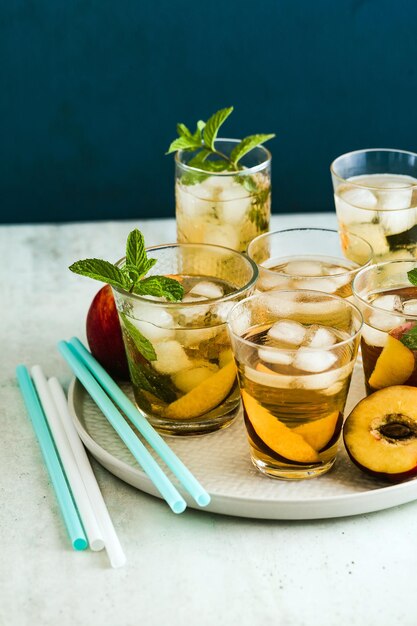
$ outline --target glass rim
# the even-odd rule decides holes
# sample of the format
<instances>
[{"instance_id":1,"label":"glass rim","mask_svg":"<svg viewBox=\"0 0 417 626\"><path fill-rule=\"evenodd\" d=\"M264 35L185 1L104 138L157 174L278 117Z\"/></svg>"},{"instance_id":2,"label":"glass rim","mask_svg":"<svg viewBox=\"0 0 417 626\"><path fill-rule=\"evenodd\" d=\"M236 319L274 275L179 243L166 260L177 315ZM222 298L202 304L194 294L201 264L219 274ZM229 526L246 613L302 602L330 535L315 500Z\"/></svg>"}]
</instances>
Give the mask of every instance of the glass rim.
<instances>
[{"instance_id":1,"label":"glass rim","mask_svg":"<svg viewBox=\"0 0 417 626\"><path fill-rule=\"evenodd\" d=\"M392 148L367 148L348 152L338 156L331 162L330 167L331 174L342 183L347 183L355 187L363 189L370 189L381 190L381 188L368 185L364 185L347 179L339 175L335 170L336 163L340 160L353 155L376 152L388 152L407 155L415 157L417 160L417 153L409 151ZM417 181L416 184L410 185L406 185L402 187L388 188L383 188L384 193L393 191L392 192L404 189L412 189L417 188Z\"/></svg>"},{"instance_id":2,"label":"glass rim","mask_svg":"<svg viewBox=\"0 0 417 626\"><path fill-rule=\"evenodd\" d=\"M241 170L221 172L209 172L203 169L190 166L181 160L181 156L188 151L178 150L175 154L175 163L186 171L198 173L213 176L222 176L226 177L231 176L240 176L254 174L263 169L271 163L272 155L270 151L262 145L260 145L255 148L262 150L266 157L260 164ZM231 138L216 138L215 142L223 142L240 143L241 139Z\"/></svg>"},{"instance_id":3,"label":"glass rim","mask_svg":"<svg viewBox=\"0 0 417 626\"><path fill-rule=\"evenodd\" d=\"M381 311L388 315L392 315L396 317L400 317L405 320L409 319L417 321L417 315L407 314L400 311L391 311L377 306L362 297L357 291L356 284L365 273L376 270L384 266L389 265L409 263L414 263L417 269L417 260L405 259L396 259L372 264L366 267L361 268L355 277L352 284L352 292L355 298L360 301L360 303L365 305L377 311ZM413 286L411 282L409 286Z\"/></svg>"},{"instance_id":4,"label":"glass rim","mask_svg":"<svg viewBox=\"0 0 417 626\"><path fill-rule=\"evenodd\" d=\"M319 276L291 275L266 267L260 263L259 264L263 271L270 273L272 275L276 275L290 279L321 279L331 277L333 276L338 277L353 274L355 274L363 268L368 267L372 261L374 252L370 243L358 235L352 233L348 233L349 237L352 237L364 243L370 250L370 255L365 264L359 265L355 268L331 275ZM335 233L339 235L344 234L344 230L339 230L315 227L301 227L299 228L291 228L267 232L257 236L249 244L247 250L247 256L253 260L253 256L251 254L251 247L256 243L262 240L265 240L273 235L298 231L315 231Z\"/></svg>"},{"instance_id":5,"label":"glass rim","mask_svg":"<svg viewBox=\"0 0 417 626\"><path fill-rule=\"evenodd\" d=\"M360 335L364 321L363 316L359 308L347 299L320 291L299 289L285 290L278 290L254 294L235 304L227 316L227 324L230 332L234 338L251 347L266 349L273 351L286 352L296 352L300 346L294 349L284 348L280 348L272 346L260 346L254 342L244 338L236 333L231 326L231 318L235 310L240 306L242 306L250 301L258 300L264 298L268 299L273 295L275 296L279 294L287 293L294 294L308 294L317 297L317 294L343 303L357 314L360 323L358 329L346 339L342 341L338 341L327 348L317 347L317 348L306 346L309 350L316 351L331 350L351 343Z\"/></svg>"},{"instance_id":6,"label":"glass rim","mask_svg":"<svg viewBox=\"0 0 417 626\"><path fill-rule=\"evenodd\" d=\"M237 296L244 293L254 286L258 278L259 271L256 263L245 254L227 247L213 244L199 243L168 243L148 247L145 249L147 253L158 250L173 248L200 248L223 251L227 251L233 255L241 258L248 263L252 270L252 275L249 281L243 286L221 297L217 298L195 301L197 302L169 301L152 300L148 297L133 293L119 287L111 286L115 291L120 294L134 299L140 302L144 302L149 305L153 305L166 308L175 308L179 307L183 308L194 307L205 305L211 306L225 301L234 299ZM115 264L118 268L126 260L126 256L122 256Z\"/></svg>"}]
</instances>

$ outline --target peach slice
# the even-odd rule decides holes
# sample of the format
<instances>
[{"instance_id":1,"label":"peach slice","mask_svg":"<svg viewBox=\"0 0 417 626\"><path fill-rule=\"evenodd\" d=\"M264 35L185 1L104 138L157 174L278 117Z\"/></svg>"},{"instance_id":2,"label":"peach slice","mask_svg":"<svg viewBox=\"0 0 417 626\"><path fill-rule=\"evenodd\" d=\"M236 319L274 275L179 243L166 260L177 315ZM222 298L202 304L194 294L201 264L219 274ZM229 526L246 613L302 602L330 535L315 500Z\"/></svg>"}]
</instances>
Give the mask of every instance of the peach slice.
<instances>
[{"instance_id":1,"label":"peach slice","mask_svg":"<svg viewBox=\"0 0 417 626\"><path fill-rule=\"evenodd\" d=\"M203 414L211 410L221 403L229 394L235 382L236 376L236 367L234 361L231 361L217 372L204 380L190 391L175 401L168 405L164 413L164 417L175 419L190 419Z\"/></svg>"},{"instance_id":2,"label":"peach slice","mask_svg":"<svg viewBox=\"0 0 417 626\"><path fill-rule=\"evenodd\" d=\"M262 442L285 460L301 463L315 463L319 462L319 457L317 451L303 439L303 437L286 426L275 417L245 390L241 391L245 411L253 429Z\"/></svg>"},{"instance_id":3,"label":"peach slice","mask_svg":"<svg viewBox=\"0 0 417 626\"><path fill-rule=\"evenodd\" d=\"M315 450L320 452L329 447L329 442L336 443L342 427L343 421L343 417L339 411L335 411L327 416L314 421L303 424L292 429L292 432L301 435L306 442Z\"/></svg>"},{"instance_id":4,"label":"peach slice","mask_svg":"<svg viewBox=\"0 0 417 626\"><path fill-rule=\"evenodd\" d=\"M414 369L415 363L413 352L409 349L400 341L388 334L387 342L376 362L375 367L368 381L370 386L375 389L380 389L391 386L404 384L411 375Z\"/></svg>"},{"instance_id":5,"label":"peach slice","mask_svg":"<svg viewBox=\"0 0 417 626\"><path fill-rule=\"evenodd\" d=\"M417 474L417 388L409 386L393 386L375 392L358 403L346 420L343 429L343 436L346 449L352 461L361 469L379 478L388 479L395 482L403 480Z\"/></svg>"}]
</instances>

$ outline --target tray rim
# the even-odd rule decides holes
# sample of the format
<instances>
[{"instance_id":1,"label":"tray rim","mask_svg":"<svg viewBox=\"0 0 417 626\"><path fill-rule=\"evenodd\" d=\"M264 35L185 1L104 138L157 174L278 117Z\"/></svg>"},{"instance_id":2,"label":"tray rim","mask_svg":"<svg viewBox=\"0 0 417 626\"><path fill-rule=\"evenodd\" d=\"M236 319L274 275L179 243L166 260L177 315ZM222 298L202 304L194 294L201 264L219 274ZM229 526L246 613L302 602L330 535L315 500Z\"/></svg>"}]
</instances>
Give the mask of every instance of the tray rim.
<instances>
[{"instance_id":1,"label":"tray rim","mask_svg":"<svg viewBox=\"0 0 417 626\"><path fill-rule=\"evenodd\" d=\"M337 518L376 512L411 502L417 499L417 479L412 479L405 482L388 485L352 494L343 494L323 497L294 499L282 497L276 499L253 497L249 498L220 492L210 492L211 502L207 507L201 508L179 486L179 488L189 507L200 511L247 518L282 520L306 520ZM83 443L96 460L111 473L132 486L148 494L162 499L152 482L140 468L129 465L100 446L84 426L77 414L75 402L76 385L83 387L80 381L73 377L68 388L68 407L75 427ZM266 476L264 480L273 480Z\"/></svg>"}]
</instances>

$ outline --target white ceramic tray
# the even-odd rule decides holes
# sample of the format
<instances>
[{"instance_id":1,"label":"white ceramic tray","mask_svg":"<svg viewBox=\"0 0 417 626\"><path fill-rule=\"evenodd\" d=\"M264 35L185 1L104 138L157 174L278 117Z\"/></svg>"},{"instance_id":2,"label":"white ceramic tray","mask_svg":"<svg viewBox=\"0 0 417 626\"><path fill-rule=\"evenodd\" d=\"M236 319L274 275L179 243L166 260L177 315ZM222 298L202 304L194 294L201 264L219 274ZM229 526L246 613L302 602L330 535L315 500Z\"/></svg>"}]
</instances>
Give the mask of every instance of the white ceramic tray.
<instances>
[{"instance_id":1,"label":"white ceramic tray","mask_svg":"<svg viewBox=\"0 0 417 626\"><path fill-rule=\"evenodd\" d=\"M328 473L315 479L300 481L280 481L263 476L251 463L242 417L224 431L198 437L182 438L168 437L168 443L196 476L211 495L210 506L199 510L244 517L270 519L311 519L341 517L366 513L392 507L417 499L417 479L395 485L388 485L362 473L349 460L341 444L335 465ZM68 401L76 428L86 447L99 462L112 473L133 486L149 494L160 497L156 489L79 382L73 379L70 387ZM364 396L363 374L359 367L354 371L345 414ZM189 506L195 509L199 507L178 487ZM174 483L178 485L176 478L171 476ZM123 390L129 394L128 386Z\"/></svg>"}]
</instances>

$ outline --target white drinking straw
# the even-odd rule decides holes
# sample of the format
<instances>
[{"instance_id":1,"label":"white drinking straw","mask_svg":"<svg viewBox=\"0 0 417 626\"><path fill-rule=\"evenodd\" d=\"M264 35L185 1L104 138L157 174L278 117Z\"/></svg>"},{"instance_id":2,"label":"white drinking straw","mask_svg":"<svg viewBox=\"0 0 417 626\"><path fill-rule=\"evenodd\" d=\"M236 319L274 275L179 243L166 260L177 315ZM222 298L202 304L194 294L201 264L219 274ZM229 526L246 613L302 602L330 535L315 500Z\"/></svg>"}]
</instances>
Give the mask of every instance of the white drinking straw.
<instances>
[{"instance_id":1,"label":"white drinking straw","mask_svg":"<svg viewBox=\"0 0 417 626\"><path fill-rule=\"evenodd\" d=\"M56 406L81 475L92 506L104 536L105 546L112 567L117 568L123 566L126 562L126 558L114 527L106 505L92 469L91 465L81 440L75 428L68 408L67 399L61 385L55 377L48 379L48 386Z\"/></svg>"},{"instance_id":2,"label":"white drinking straw","mask_svg":"<svg viewBox=\"0 0 417 626\"><path fill-rule=\"evenodd\" d=\"M40 366L36 365L31 368L32 377L40 400L42 404L57 450L81 518L90 548L96 552L104 548L104 538L96 518L71 448L59 417L58 412L48 386L47 381Z\"/></svg>"}]
</instances>

